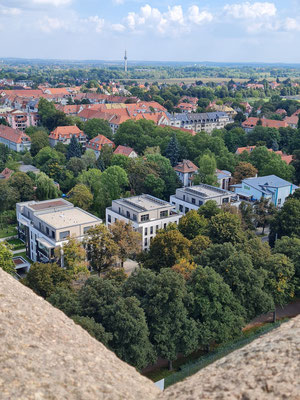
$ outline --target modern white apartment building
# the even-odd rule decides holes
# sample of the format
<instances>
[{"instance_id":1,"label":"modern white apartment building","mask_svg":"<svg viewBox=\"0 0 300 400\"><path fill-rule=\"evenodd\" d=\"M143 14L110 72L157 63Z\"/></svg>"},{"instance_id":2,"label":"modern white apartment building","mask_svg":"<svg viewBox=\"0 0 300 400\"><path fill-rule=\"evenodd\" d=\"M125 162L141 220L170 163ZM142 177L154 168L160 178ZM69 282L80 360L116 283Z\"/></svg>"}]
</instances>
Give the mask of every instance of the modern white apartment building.
<instances>
[{"instance_id":1,"label":"modern white apartment building","mask_svg":"<svg viewBox=\"0 0 300 400\"><path fill-rule=\"evenodd\" d=\"M175 207L178 212L185 214L191 210L198 210L199 207L204 204L209 200L213 200L216 201L217 205L221 207L223 203L224 204L234 201L237 196L235 193L229 191L205 184L202 184L190 187L186 187L177 189L175 195L170 196L170 203Z\"/></svg>"},{"instance_id":2,"label":"modern white apartment building","mask_svg":"<svg viewBox=\"0 0 300 400\"><path fill-rule=\"evenodd\" d=\"M142 237L142 246L143 250L147 250L149 248L151 241L155 236L158 230L166 228L168 224L173 223L178 224L181 215L174 210L174 206L167 202L147 194L143 194L143 195L120 199L111 201L113 206L106 208L106 225L108 226L118 220L122 220L127 223L131 223L135 230L141 233Z\"/></svg>"},{"instance_id":3,"label":"modern white apartment building","mask_svg":"<svg viewBox=\"0 0 300 400\"><path fill-rule=\"evenodd\" d=\"M29 258L34 261L45 262L50 262L54 260L54 249L60 246L67 241L69 237L73 236L78 239L81 240L90 228L101 223L101 219L81 209L76 207L71 203L63 199L54 199L39 202L32 201L17 203L16 207L18 226L18 236L26 245L26 253Z\"/></svg>"}]
</instances>

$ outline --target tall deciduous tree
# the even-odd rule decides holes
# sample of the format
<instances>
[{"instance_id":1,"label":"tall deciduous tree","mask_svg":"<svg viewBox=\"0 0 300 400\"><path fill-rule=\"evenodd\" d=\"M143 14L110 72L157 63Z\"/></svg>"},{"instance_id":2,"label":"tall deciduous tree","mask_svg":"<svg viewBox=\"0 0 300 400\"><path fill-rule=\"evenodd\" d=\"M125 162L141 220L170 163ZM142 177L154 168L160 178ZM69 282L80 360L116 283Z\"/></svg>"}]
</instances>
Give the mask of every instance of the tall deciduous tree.
<instances>
[{"instance_id":1,"label":"tall deciduous tree","mask_svg":"<svg viewBox=\"0 0 300 400\"><path fill-rule=\"evenodd\" d=\"M97 271L99 277L101 273L107 271L111 267L112 267L116 259L118 252L118 248L116 244L113 239L112 235L107 228L102 223L88 230L87 235L84 241L85 245L87 249L90 265L94 271Z\"/></svg>"},{"instance_id":2,"label":"tall deciduous tree","mask_svg":"<svg viewBox=\"0 0 300 400\"><path fill-rule=\"evenodd\" d=\"M31 145L30 152L33 157L43 148L49 146L49 139L48 135L46 131L41 129L36 131L31 135Z\"/></svg>"},{"instance_id":3,"label":"tall deciduous tree","mask_svg":"<svg viewBox=\"0 0 300 400\"><path fill-rule=\"evenodd\" d=\"M251 177L255 177L258 171L257 170L251 163L244 162L240 162L235 168L233 176L235 183L241 183L243 179L249 178Z\"/></svg>"},{"instance_id":4,"label":"tall deciduous tree","mask_svg":"<svg viewBox=\"0 0 300 400\"><path fill-rule=\"evenodd\" d=\"M188 239L190 240L195 238L196 236L205 234L207 227L208 223L206 219L195 210L191 210L184 216L180 219L178 227L179 231Z\"/></svg>"},{"instance_id":5,"label":"tall deciduous tree","mask_svg":"<svg viewBox=\"0 0 300 400\"><path fill-rule=\"evenodd\" d=\"M89 189L86 185L82 184L78 183L80 184L75 185L68 194L69 198L70 196L70 201L77 207L79 207L85 210L89 210L92 204L93 200L93 196Z\"/></svg>"},{"instance_id":6,"label":"tall deciduous tree","mask_svg":"<svg viewBox=\"0 0 300 400\"><path fill-rule=\"evenodd\" d=\"M25 173L21 172L16 172L9 180L9 185L19 193L19 197L20 201L25 201L32 200L34 197L34 183L30 177Z\"/></svg>"},{"instance_id":7,"label":"tall deciduous tree","mask_svg":"<svg viewBox=\"0 0 300 400\"><path fill-rule=\"evenodd\" d=\"M268 225L276 213L276 208L272 202L268 199L264 198L262 198L254 204L254 217L258 227L263 227L262 234L264 234L265 227Z\"/></svg>"},{"instance_id":8,"label":"tall deciduous tree","mask_svg":"<svg viewBox=\"0 0 300 400\"><path fill-rule=\"evenodd\" d=\"M88 267L88 263L86 260L86 252L81 243L75 237L70 237L68 241L62 245L62 249L60 247L55 250L55 254L58 259L61 259L63 255L63 266L68 272L72 278L72 279L76 279L82 275L87 276L89 275Z\"/></svg>"},{"instance_id":9,"label":"tall deciduous tree","mask_svg":"<svg viewBox=\"0 0 300 400\"><path fill-rule=\"evenodd\" d=\"M101 133L103 135L110 139L112 139L112 131L107 121L99 119L94 118L85 122L84 125L83 130L88 137L89 141Z\"/></svg>"},{"instance_id":10,"label":"tall deciduous tree","mask_svg":"<svg viewBox=\"0 0 300 400\"><path fill-rule=\"evenodd\" d=\"M53 180L46 175L46 174L42 172L37 175L36 180L36 197L40 200L45 200L52 199L58 197L58 189Z\"/></svg>"},{"instance_id":11,"label":"tall deciduous tree","mask_svg":"<svg viewBox=\"0 0 300 400\"><path fill-rule=\"evenodd\" d=\"M226 242L237 243L241 242L243 237L243 232L241 228L241 222L240 218L236 215L232 215L231 213L226 212L222 212L214 216L213 216L209 222L208 228L209 236L213 243L222 243Z\"/></svg>"},{"instance_id":12,"label":"tall deciduous tree","mask_svg":"<svg viewBox=\"0 0 300 400\"><path fill-rule=\"evenodd\" d=\"M218 214L221 213L221 210L218 206L215 200L208 200L205 204L199 207L198 212L201 217L201 215L203 216L207 219L209 219Z\"/></svg>"},{"instance_id":13,"label":"tall deciduous tree","mask_svg":"<svg viewBox=\"0 0 300 400\"><path fill-rule=\"evenodd\" d=\"M197 161L198 167L198 172L195 176L194 179L194 183L197 184L202 183L217 186L216 168L217 166L216 161L214 155L206 154L202 155Z\"/></svg>"},{"instance_id":14,"label":"tall deciduous tree","mask_svg":"<svg viewBox=\"0 0 300 400\"><path fill-rule=\"evenodd\" d=\"M142 247L142 238L140 233L135 231L134 230L131 224L124 222L126 221L118 220L113 224L111 224L109 228L112 234L112 239L116 244L118 248L118 256L121 261L121 265L123 268L124 263L129 256L137 253L141 251Z\"/></svg>"},{"instance_id":15,"label":"tall deciduous tree","mask_svg":"<svg viewBox=\"0 0 300 400\"><path fill-rule=\"evenodd\" d=\"M11 251L2 243L0 241L0 267L6 272L12 275L14 275L15 270L15 266L13 260L13 255Z\"/></svg>"}]
</instances>

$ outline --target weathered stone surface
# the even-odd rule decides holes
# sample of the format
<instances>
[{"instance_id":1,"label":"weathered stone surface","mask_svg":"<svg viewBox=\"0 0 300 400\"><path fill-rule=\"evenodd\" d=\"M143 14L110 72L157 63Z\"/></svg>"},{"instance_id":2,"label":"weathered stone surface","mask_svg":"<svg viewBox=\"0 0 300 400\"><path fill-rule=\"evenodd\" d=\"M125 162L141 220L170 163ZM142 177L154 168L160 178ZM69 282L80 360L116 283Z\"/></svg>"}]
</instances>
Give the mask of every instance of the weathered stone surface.
<instances>
[{"instance_id":1,"label":"weathered stone surface","mask_svg":"<svg viewBox=\"0 0 300 400\"><path fill-rule=\"evenodd\" d=\"M200 399L214 399L267 400L281 399L300 400L300 318L299 316L284 324L277 329L259 338L243 348L232 353L202 370L193 376L167 389L159 398L164 400L177 399L183 400Z\"/></svg>"},{"instance_id":2,"label":"weathered stone surface","mask_svg":"<svg viewBox=\"0 0 300 400\"><path fill-rule=\"evenodd\" d=\"M61 312L5 273L0 269L0 400L91 400L134 400L155 400L229 399L250 400L279 399L300 400L300 317L295 318L277 329L209 366L193 376L169 388L163 394L150 381L143 377L133 368L123 362Z\"/></svg>"},{"instance_id":3,"label":"weathered stone surface","mask_svg":"<svg viewBox=\"0 0 300 400\"><path fill-rule=\"evenodd\" d=\"M157 398L159 391L152 382L139 374L136 370L120 360L79 326L40 297L5 273L0 267L0 399L37 400L88 399L109 399L144 400Z\"/></svg>"}]
</instances>

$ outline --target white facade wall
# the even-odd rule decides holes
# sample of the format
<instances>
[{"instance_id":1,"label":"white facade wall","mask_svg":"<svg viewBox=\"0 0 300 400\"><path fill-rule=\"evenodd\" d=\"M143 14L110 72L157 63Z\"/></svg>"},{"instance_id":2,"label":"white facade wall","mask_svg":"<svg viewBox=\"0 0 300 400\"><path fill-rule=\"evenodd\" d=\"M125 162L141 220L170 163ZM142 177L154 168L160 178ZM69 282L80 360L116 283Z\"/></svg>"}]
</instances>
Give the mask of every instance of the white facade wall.
<instances>
[{"instance_id":1,"label":"white facade wall","mask_svg":"<svg viewBox=\"0 0 300 400\"><path fill-rule=\"evenodd\" d=\"M151 240L155 237L158 230L166 228L170 223L174 223L178 224L180 219L183 216L179 214L172 215L166 218L152 220L145 222L141 222L133 221L125 216L121 215L114 211L110 208L106 208L106 225L108 228L110 224L112 224L118 220L121 220L127 223L131 223L133 227L136 231L140 232L142 236L142 250L148 250L150 246Z\"/></svg>"}]
</instances>

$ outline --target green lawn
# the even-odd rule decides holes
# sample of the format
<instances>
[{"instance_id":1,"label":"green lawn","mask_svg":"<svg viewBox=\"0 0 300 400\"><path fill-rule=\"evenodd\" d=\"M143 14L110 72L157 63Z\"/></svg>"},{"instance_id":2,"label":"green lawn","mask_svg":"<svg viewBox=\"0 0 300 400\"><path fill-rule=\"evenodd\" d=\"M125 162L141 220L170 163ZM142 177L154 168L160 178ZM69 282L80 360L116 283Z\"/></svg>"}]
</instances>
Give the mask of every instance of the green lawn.
<instances>
[{"instance_id":1,"label":"green lawn","mask_svg":"<svg viewBox=\"0 0 300 400\"><path fill-rule=\"evenodd\" d=\"M17 230L15 226L10 225L8 226L0 229L0 238L3 238L12 236L17 235Z\"/></svg>"},{"instance_id":2,"label":"green lawn","mask_svg":"<svg viewBox=\"0 0 300 400\"><path fill-rule=\"evenodd\" d=\"M7 240L7 243L11 245L13 249L13 250L17 250L25 248L25 244L19 239L11 239Z\"/></svg>"}]
</instances>

